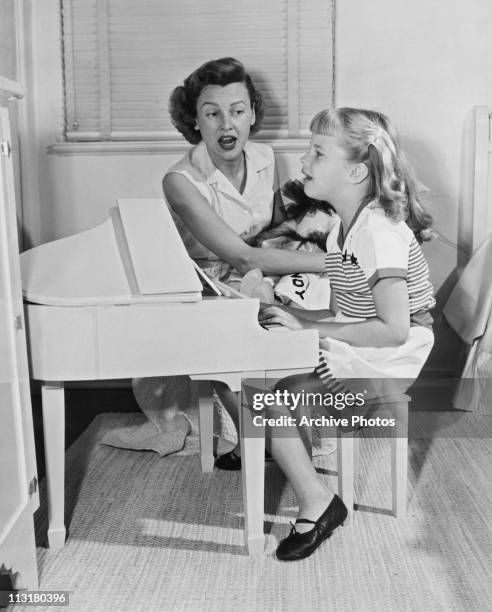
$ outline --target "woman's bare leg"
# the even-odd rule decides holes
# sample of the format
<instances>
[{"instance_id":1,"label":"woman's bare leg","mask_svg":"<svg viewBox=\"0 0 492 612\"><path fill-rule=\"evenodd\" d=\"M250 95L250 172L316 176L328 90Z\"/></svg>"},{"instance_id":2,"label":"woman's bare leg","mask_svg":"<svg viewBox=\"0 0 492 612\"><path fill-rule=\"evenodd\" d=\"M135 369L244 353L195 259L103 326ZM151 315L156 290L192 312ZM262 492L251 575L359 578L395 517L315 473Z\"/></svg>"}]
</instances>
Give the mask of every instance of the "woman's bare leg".
<instances>
[{"instance_id":1,"label":"woman's bare leg","mask_svg":"<svg viewBox=\"0 0 492 612\"><path fill-rule=\"evenodd\" d=\"M333 498L334 494L328 490L318 476L302 440L298 427L286 425L271 427L266 431L272 456L278 464L293 487L299 506L298 518L317 520L327 507ZM275 387L275 391L299 394L303 392L324 393L325 390L320 380L314 375L297 375L288 377L280 381ZM266 416L276 418L280 416L290 417L296 416L296 412L281 404L268 408ZM312 525L300 523L296 525L296 530L301 533L312 529Z\"/></svg>"},{"instance_id":2,"label":"woman's bare leg","mask_svg":"<svg viewBox=\"0 0 492 612\"><path fill-rule=\"evenodd\" d=\"M190 381L188 376L173 376L171 377L156 377L136 378L132 380L132 387L136 401L144 414L159 430L166 433L178 430L188 433L191 429L190 419L184 412L190 405Z\"/></svg>"},{"instance_id":3,"label":"woman's bare leg","mask_svg":"<svg viewBox=\"0 0 492 612\"><path fill-rule=\"evenodd\" d=\"M238 433L238 439L239 437L239 423L238 400L238 393L230 390L224 383L214 382L214 388L224 407L232 419ZM238 447L239 445L239 438L238 440Z\"/></svg>"}]
</instances>

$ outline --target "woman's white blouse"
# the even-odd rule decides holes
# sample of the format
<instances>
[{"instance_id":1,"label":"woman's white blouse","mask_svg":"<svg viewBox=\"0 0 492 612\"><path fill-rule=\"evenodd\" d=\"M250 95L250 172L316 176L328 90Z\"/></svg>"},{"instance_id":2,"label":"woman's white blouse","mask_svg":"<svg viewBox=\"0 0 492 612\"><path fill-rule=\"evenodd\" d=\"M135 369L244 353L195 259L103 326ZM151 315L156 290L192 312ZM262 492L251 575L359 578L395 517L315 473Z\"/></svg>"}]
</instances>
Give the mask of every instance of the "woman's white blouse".
<instances>
[{"instance_id":1,"label":"woman's white blouse","mask_svg":"<svg viewBox=\"0 0 492 612\"><path fill-rule=\"evenodd\" d=\"M167 171L166 176L171 173L177 173L183 175L193 184L215 212L221 217L228 226L244 239L254 236L270 224L273 212L274 191L276 187L274 152L267 144L247 142L244 150L246 162L247 177L244 191L241 195L220 170L216 168L211 160L203 141L191 148L184 157ZM202 245L192 234L178 216L172 211L180 235L191 257L196 260L218 260L217 256Z\"/></svg>"}]
</instances>

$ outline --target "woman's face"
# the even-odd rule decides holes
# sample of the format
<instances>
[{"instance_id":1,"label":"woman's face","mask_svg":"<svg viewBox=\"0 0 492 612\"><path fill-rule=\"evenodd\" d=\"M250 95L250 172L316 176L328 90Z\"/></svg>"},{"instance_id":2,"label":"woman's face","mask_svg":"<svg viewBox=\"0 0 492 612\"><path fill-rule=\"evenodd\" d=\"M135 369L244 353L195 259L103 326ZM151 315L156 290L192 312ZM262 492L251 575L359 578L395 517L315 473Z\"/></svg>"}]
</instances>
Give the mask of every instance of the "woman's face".
<instances>
[{"instance_id":1,"label":"woman's face","mask_svg":"<svg viewBox=\"0 0 492 612\"><path fill-rule=\"evenodd\" d=\"M242 155L245 144L249 137L250 129L255 121L255 113L251 106L251 102L247 88L242 82L235 82L225 86L215 85L208 85L202 91L197 101L197 113L196 122L211 158L215 165L220 165L220 163L234 161Z\"/></svg>"}]
</instances>

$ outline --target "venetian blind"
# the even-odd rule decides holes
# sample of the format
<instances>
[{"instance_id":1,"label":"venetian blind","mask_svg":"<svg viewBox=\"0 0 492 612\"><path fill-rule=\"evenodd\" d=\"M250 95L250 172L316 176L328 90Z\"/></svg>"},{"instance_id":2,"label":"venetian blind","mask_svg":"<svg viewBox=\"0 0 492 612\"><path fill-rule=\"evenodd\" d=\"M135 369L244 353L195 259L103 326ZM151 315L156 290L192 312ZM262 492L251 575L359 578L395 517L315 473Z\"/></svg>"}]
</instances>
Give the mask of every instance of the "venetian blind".
<instances>
[{"instance_id":1,"label":"venetian blind","mask_svg":"<svg viewBox=\"0 0 492 612\"><path fill-rule=\"evenodd\" d=\"M167 109L169 94L188 74L205 61L231 55L242 61L265 98L266 114L260 135L264 137L296 137L306 131L313 113L331 104L333 80L332 67L332 0L178 0L62 0L62 12L67 140L145 140L176 139L179 135L171 123Z\"/></svg>"}]
</instances>

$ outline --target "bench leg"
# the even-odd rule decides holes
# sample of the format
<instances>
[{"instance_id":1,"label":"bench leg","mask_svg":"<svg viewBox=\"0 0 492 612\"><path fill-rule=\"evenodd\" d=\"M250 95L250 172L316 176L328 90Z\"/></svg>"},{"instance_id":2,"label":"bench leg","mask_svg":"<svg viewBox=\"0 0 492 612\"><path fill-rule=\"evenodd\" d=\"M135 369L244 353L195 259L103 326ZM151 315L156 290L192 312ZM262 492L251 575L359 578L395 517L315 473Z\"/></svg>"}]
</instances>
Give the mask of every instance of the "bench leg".
<instances>
[{"instance_id":1,"label":"bench leg","mask_svg":"<svg viewBox=\"0 0 492 612\"><path fill-rule=\"evenodd\" d=\"M354 432L353 437L353 450L354 472L354 481L360 478L360 432Z\"/></svg>"},{"instance_id":2,"label":"bench leg","mask_svg":"<svg viewBox=\"0 0 492 612\"><path fill-rule=\"evenodd\" d=\"M42 406L46 470L48 513L48 544L50 548L55 549L62 547L65 541L66 533L64 521L64 487L65 465L65 405L64 386L63 382L43 382L42 387Z\"/></svg>"},{"instance_id":3,"label":"bench leg","mask_svg":"<svg viewBox=\"0 0 492 612\"><path fill-rule=\"evenodd\" d=\"M392 405L393 414L396 419L396 425L394 434L391 440L391 470L392 492L392 512L395 517L404 517L406 514L407 500L408 456L408 401L401 401Z\"/></svg>"}]
</instances>

